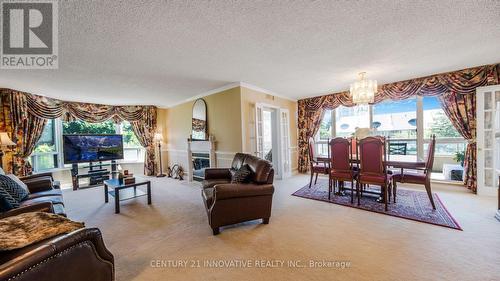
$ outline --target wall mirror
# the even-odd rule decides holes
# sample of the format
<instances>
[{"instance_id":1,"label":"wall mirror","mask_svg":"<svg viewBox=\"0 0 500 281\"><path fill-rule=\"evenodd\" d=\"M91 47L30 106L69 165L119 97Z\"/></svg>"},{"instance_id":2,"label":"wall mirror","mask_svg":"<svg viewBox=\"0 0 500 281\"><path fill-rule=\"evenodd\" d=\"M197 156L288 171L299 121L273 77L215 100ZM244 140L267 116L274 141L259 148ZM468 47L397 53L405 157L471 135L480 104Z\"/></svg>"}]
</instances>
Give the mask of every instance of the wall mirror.
<instances>
[{"instance_id":1,"label":"wall mirror","mask_svg":"<svg viewBox=\"0 0 500 281\"><path fill-rule=\"evenodd\" d=\"M197 99L193 105L192 114L192 140L208 140L207 127L207 111L206 102L202 99Z\"/></svg>"}]
</instances>

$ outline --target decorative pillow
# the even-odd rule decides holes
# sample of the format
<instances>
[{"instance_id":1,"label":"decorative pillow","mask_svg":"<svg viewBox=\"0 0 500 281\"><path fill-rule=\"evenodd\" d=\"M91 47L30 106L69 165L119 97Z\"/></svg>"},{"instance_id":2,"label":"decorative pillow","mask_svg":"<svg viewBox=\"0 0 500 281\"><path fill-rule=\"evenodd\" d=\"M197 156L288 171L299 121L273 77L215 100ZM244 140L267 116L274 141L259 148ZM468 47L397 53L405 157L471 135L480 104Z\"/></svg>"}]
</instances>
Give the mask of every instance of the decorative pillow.
<instances>
[{"instance_id":1,"label":"decorative pillow","mask_svg":"<svg viewBox=\"0 0 500 281\"><path fill-rule=\"evenodd\" d=\"M29 194L27 190L22 187L14 180L9 177L4 175L0 175L0 188L3 189L11 195L18 203L24 200L28 195Z\"/></svg>"},{"instance_id":2,"label":"decorative pillow","mask_svg":"<svg viewBox=\"0 0 500 281\"><path fill-rule=\"evenodd\" d=\"M39 241L47 239L63 233L68 233L84 227L84 223L72 221L62 216L50 213L42 212L29 212L5 218L0 220L0 251L16 249L28 246Z\"/></svg>"},{"instance_id":3,"label":"decorative pillow","mask_svg":"<svg viewBox=\"0 0 500 281\"><path fill-rule=\"evenodd\" d=\"M29 195L29 190L26 184L22 181L16 176L13 174L9 174L5 175L7 176L13 180L20 186L28 192Z\"/></svg>"},{"instance_id":4,"label":"decorative pillow","mask_svg":"<svg viewBox=\"0 0 500 281\"><path fill-rule=\"evenodd\" d=\"M2 188L0 186L0 212L5 212L15 208L17 208L19 207L19 203L6 191Z\"/></svg>"},{"instance_id":5,"label":"decorative pillow","mask_svg":"<svg viewBox=\"0 0 500 281\"><path fill-rule=\"evenodd\" d=\"M245 164L238 170L232 170L231 173L232 178L231 179L231 183L247 183L252 173L252 172L247 164Z\"/></svg>"}]
</instances>

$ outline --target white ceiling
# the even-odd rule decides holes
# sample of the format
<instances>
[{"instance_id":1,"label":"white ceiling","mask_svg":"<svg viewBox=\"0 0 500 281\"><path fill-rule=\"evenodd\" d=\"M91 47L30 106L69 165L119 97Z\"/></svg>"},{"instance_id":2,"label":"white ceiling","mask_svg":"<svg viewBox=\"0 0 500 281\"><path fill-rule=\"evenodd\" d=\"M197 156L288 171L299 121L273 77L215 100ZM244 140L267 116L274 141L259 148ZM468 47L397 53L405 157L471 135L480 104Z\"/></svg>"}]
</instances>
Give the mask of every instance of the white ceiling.
<instances>
[{"instance_id":1,"label":"white ceiling","mask_svg":"<svg viewBox=\"0 0 500 281\"><path fill-rule=\"evenodd\" d=\"M169 106L227 84L240 81L252 84L289 98L295 99L346 90L360 71L367 71L369 78L377 79L381 84L469 67L500 62L500 1L458 1L450 0L428 1L309 1L200 1L60 1L59 6L59 70L0 70L0 87L8 87L62 99L113 104L154 104L160 106Z\"/></svg>"}]
</instances>

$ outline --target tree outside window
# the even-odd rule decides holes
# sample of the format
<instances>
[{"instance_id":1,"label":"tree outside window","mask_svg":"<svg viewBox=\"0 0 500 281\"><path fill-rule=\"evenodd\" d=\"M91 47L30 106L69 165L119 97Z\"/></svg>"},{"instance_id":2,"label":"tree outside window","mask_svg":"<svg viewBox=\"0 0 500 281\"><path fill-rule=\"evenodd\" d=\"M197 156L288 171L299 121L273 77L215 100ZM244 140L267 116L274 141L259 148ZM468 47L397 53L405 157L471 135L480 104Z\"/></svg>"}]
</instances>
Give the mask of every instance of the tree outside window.
<instances>
[{"instance_id":1,"label":"tree outside window","mask_svg":"<svg viewBox=\"0 0 500 281\"><path fill-rule=\"evenodd\" d=\"M107 121L100 123L91 123L78 120L80 121L63 122L63 134L116 134L116 129L115 124L111 121Z\"/></svg>"}]
</instances>

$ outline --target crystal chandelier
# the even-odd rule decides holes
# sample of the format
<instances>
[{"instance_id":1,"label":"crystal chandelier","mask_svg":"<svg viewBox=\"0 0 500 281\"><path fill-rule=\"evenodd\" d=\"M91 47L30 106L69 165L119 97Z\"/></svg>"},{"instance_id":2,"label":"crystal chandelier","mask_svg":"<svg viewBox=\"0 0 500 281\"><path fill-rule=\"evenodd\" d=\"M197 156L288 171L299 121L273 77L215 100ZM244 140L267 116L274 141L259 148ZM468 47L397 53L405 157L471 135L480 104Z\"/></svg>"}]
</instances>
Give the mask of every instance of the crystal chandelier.
<instances>
[{"instance_id":1,"label":"crystal chandelier","mask_svg":"<svg viewBox=\"0 0 500 281\"><path fill-rule=\"evenodd\" d=\"M359 80L350 85L350 92L353 103L358 104L366 104L373 103L375 94L377 91L377 80L368 80L365 78L366 72L360 72L359 75Z\"/></svg>"}]
</instances>

